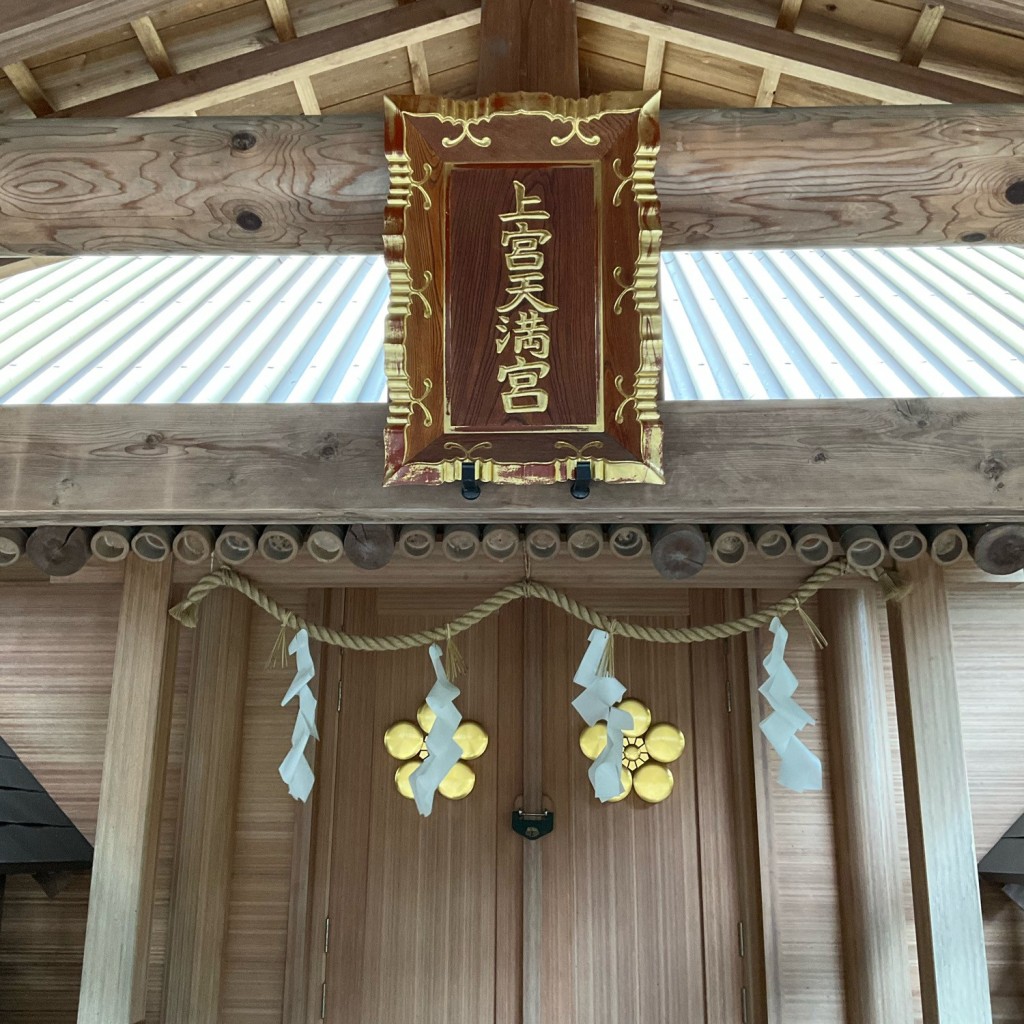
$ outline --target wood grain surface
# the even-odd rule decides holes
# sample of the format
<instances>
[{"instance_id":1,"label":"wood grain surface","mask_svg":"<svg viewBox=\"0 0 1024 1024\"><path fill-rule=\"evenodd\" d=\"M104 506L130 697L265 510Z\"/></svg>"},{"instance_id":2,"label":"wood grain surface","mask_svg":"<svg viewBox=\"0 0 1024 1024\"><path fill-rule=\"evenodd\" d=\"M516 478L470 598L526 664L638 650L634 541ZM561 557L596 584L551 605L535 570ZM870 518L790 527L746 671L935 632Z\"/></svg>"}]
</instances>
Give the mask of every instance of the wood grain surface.
<instances>
[{"instance_id":1,"label":"wood grain surface","mask_svg":"<svg viewBox=\"0 0 1024 1024\"><path fill-rule=\"evenodd\" d=\"M316 118L278 116L9 122L0 126L0 256L51 256L90 252L294 252L379 253L387 183L381 118L363 115ZM1011 244L1024 242L1024 206L1007 198L1010 187L1024 178L1024 147L1020 135L1021 105L946 106L751 110L662 110L662 142L657 176L665 249L703 249L954 244L965 240ZM241 229L236 219L247 210L262 222L256 230ZM253 138L247 149L231 147L240 132Z\"/></svg>"},{"instance_id":2,"label":"wood grain surface","mask_svg":"<svg viewBox=\"0 0 1024 1024\"><path fill-rule=\"evenodd\" d=\"M1024 503L1024 398L824 401L662 403L668 481L665 486L596 486L586 501L573 500L567 487L485 486L478 501L465 502L457 486L382 488L385 406L45 406L0 408L0 522L14 525L248 521L252 523L381 522L699 522L954 522L1019 521Z\"/></svg>"}]
</instances>

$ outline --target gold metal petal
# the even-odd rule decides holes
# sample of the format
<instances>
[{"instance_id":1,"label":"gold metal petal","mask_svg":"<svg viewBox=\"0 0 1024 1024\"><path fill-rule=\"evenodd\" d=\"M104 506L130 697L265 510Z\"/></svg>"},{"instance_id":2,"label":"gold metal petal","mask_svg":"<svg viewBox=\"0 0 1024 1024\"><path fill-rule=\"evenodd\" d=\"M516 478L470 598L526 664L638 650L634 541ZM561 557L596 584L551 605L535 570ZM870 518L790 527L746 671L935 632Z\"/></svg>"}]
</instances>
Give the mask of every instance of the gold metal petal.
<instances>
[{"instance_id":1,"label":"gold metal petal","mask_svg":"<svg viewBox=\"0 0 1024 1024\"><path fill-rule=\"evenodd\" d=\"M454 737L455 741L463 750L463 760L469 761L478 758L486 751L489 741L488 735L480 724L472 721L464 721L458 726Z\"/></svg>"},{"instance_id":2,"label":"gold metal petal","mask_svg":"<svg viewBox=\"0 0 1024 1024\"><path fill-rule=\"evenodd\" d=\"M436 714L425 702L418 710L416 716L418 722L424 733L429 733L433 726L436 720Z\"/></svg>"},{"instance_id":3,"label":"gold metal petal","mask_svg":"<svg viewBox=\"0 0 1024 1024\"><path fill-rule=\"evenodd\" d=\"M604 748L607 742L607 731L605 722L600 722L581 731L579 743L582 751L588 759L595 760Z\"/></svg>"},{"instance_id":4,"label":"gold metal petal","mask_svg":"<svg viewBox=\"0 0 1024 1024\"><path fill-rule=\"evenodd\" d=\"M395 783L399 793L408 799L413 799L413 794L409 780L412 774L419 766L420 761L409 761L399 766L395 773Z\"/></svg>"},{"instance_id":5,"label":"gold metal petal","mask_svg":"<svg viewBox=\"0 0 1024 1024\"><path fill-rule=\"evenodd\" d=\"M635 737L644 735L651 724L651 710L638 700L632 699L626 699L619 703L617 707L633 716L634 724L632 729L624 730L624 737Z\"/></svg>"},{"instance_id":6,"label":"gold metal petal","mask_svg":"<svg viewBox=\"0 0 1024 1024\"><path fill-rule=\"evenodd\" d=\"M423 742L423 734L414 722L403 720L393 724L384 734L384 744L388 753L397 760L405 761L417 756Z\"/></svg>"},{"instance_id":7,"label":"gold metal petal","mask_svg":"<svg viewBox=\"0 0 1024 1024\"><path fill-rule=\"evenodd\" d=\"M669 723L658 723L650 728L644 739L644 744L651 757L662 763L670 763L679 759L685 747L685 738L683 732L675 726Z\"/></svg>"},{"instance_id":8,"label":"gold metal petal","mask_svg":"<svg viewBox=\"0 0 1024 1024\"><path fill-rule=\"evenodd\" d=\"M475 785L476 778L474 770L466 763L460 761L453 767L439 785L438 790L440 794L450 800L461 800L468 796L472 791Z\"/></svg>"},{"instance_id":9,"label":"gold metal petal","mask_svg":"<svg viewBox=\"0 0 1024 1024\"><path fill-rule=\"evenodd\" d=\"M638 796L646 802L651 804L658 803L664 800L671 794L674 784L674 780L671 770L667 767L661 764L649 762L633 773L633 787Z\"/></svg>"},{"instance_id":10,"label":"gold metal petal","mask_svg":"<svg viewBox=\"0 0 1024 1024\"><path fill-rule=\"evenodd\" d=\"M633 788L633 774L627 768L623 768L621 772L621 781L624 788L622 794L607 801L609 803L621 802L629 795Z\"/></svg>"}]
</instances>

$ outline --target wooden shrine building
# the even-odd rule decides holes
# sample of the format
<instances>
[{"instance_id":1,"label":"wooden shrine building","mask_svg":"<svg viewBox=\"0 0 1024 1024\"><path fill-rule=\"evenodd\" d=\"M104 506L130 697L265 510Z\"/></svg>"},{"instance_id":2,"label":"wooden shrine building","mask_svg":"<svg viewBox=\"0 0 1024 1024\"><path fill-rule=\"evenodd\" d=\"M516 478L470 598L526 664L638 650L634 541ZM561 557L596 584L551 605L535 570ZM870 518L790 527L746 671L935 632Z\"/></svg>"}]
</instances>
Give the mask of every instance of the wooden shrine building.
<instances>
[{"instance_id":1,"label":"wooden shrine building","mask_svg":"<svg viewBox=\"0 0 1024 1024\"><path fill-rule=\"evenodd\" d=\"M36 0L0 10L0 773L0 1024L1015 1024L1024 1019L1024 111L1024 1L890 0ZM32 878L4 872L5 835L63 853ZM736 382L709 401L664 385L689 379ZM817 253L758 261L763 250Z\"/></svg>"}]
</instances>

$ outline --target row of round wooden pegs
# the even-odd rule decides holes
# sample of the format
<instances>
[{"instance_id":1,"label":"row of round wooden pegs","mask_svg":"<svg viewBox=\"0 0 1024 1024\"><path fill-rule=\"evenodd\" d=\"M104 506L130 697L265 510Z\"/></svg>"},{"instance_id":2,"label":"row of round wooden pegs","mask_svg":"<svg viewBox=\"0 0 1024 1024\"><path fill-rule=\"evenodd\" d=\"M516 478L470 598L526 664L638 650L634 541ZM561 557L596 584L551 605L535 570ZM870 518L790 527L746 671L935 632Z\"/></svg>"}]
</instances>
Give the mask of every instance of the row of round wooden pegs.
<instances>
[{"instance_id":1,"label":"row of round wooden pegs","mask_svg":"<svg viewBox=\"0 0 1024 1024\"><path fill-rule=\"evenodd\" d=\"M91 557L101 562L120 562L132 551L145 560L159 561L172 557L183 563L200 566L217 563L239 567L257 555L277 564L291 562L303 549L317 562L332 563L344 558L361 569L380 569L397 553L412 560L426 558L439 548L451 562L466 562L480 555L499 563L518 558L541 562L562 554L583 563L607 553L618 559L649 558L662 577L679 580L695 576L710 559L724 566L738 566L753 552L768 560L793 554L809 566L820 566L843 554L862 571L877 568L890 559L899 565L928 555L941 565L953 564L970 552L981 569L1001 576L1024 568L1024 524L987 524L971 527L856 524L845 526L759 524L754 526L622 523L605 526L593 524L533 524L522 527L512 524L452 524L447 526L371 524L257 527L253 525L210 526L76 527L0 528L0 567L14 564L25 554L37 568L51 576L68 576L82 568Z\"/></svg>"}]
</instances>

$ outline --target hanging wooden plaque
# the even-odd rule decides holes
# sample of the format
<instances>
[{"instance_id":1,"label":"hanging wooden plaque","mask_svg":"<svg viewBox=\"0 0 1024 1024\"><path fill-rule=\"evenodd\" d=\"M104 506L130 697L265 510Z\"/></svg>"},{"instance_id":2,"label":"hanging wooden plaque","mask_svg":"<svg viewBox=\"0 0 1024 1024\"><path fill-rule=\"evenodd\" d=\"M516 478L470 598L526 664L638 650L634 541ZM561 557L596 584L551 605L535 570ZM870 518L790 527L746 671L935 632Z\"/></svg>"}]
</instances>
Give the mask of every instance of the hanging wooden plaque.
<instances>
[{"instance_id":1,"label":"hanging wooden plaque","mask_svg":"<svg viewBox=\"0 0 1024 1024\"><path fill-rule=\"evenodd\" d=\"M469 102L429 97L395 97L386 100L386 151L390 174L384 241L391 286L385 356L389 395L385 483L437 484L459 480L464 462L473 461L479 481L503 483L559 482L573 479L578 462L588 460L594 480L622 483L662 483L662 427L656 405L661 383L662 347L658 284L661 229L653 175L659 140L658 97L614 93L575 101L537 94L507 94Z\"/></svg>"}]
</instances>

